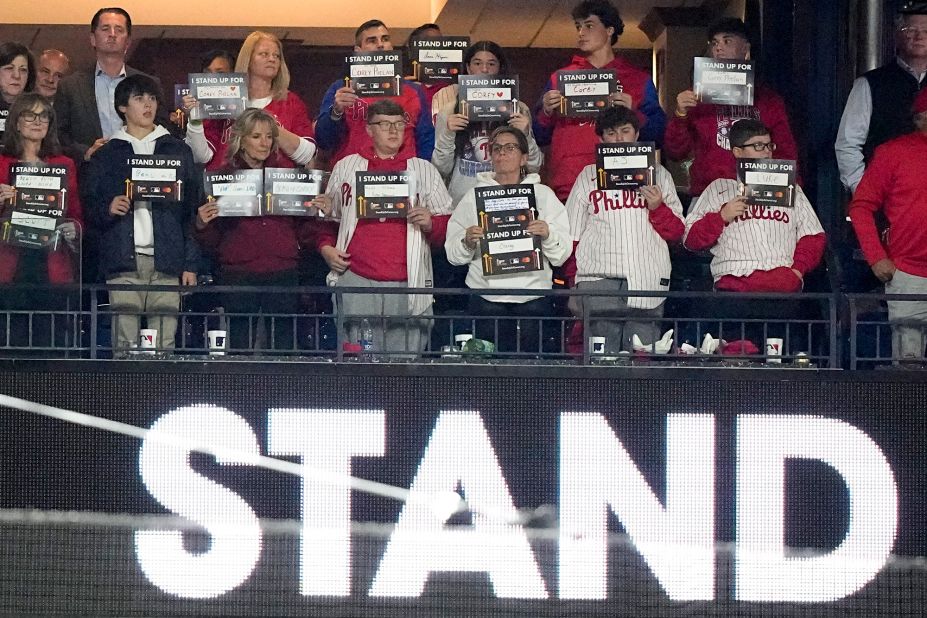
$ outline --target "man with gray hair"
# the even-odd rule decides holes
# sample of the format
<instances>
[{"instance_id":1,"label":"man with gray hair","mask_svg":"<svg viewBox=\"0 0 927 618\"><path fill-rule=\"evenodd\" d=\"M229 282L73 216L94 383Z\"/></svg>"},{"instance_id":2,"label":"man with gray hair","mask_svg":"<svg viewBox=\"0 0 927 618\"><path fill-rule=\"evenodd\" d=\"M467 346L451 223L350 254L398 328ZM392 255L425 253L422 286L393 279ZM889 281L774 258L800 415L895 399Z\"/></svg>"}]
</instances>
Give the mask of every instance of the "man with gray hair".
<instances>
[{"instance_id":1,"label":"man with gray hair","mask_svg":"<svg viewBox=\"0 0 927 618\"><path fill-rule=\"evenodd\" d=\"M70 72L70 60L62 51L55 49L45 49L37 59L37 78L35 86L36 93L53 100L58 90L60 80Z\"/></svg>"},{"instance_id":2,"label":"man with gray hair","mask_svg":"<svg viewBox=\"0 0 927 618\"><path fill-rule=\"evenodd\" d=\"M855 80L840 122L835 147L841 182L854 193L878 145L912 130L910 108L919 90L927 83L927 1L905 2L895 20L896 58L886 65L866 73Z\"/></svg>"},{"instance_id":3,"label":"man with gray hair","mask_svg":"<svg viewBox=\"0 0 927 618\"><path fill-rule=\"evenodd\" d=\"M927 179L919 162L927 159L927 88L918 93L912 106L914 131L889 141L878 147L857 188L850 206L849 214L863 253L875 276L884 283L886 294L927 294ZM909 322L927 324L927 301L888 301L889 320L892 324L892 355L895 360L923 358L925 347L924 327ZM883 212L891 231L883 245L874 217L877 212ZM905 320L910 324L897 324Z\"/></svg>"}]
</instances>

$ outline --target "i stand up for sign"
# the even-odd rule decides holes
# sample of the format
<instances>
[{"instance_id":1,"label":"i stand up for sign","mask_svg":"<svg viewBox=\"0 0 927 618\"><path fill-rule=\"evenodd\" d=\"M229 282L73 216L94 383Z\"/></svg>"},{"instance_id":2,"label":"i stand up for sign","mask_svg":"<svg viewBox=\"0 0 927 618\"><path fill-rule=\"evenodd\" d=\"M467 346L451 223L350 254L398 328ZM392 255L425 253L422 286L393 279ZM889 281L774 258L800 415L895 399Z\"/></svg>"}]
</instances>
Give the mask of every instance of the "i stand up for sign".
<instances>
[{"instance_id":1,"label":"i stand up for sign","mask_svg":"<svg viewBox=\"0 0 927 618\"><path fill-rule=\"evenodd\" d=\"M597 114L608 105L609 94L622 91L614 70L575 70L573 71L557 71L556 76L557 82L556 86L562 94L560 106L560 114L567 116L584 116Z\"/></svg>"},{"instance_id":2,"label":"i stand up for sign","mask_svg":"<svg viewBox=\"0 0 927 618\"><path fill-rule=\"evenodd\" d=\"M263 183L263 169L248 169L244 170L206 172L204 176L205 190L209 199L217 202L220 217L245 217L258 216L262 215Z\"/></svg>"},{"instance_id":3,"label":"i stand up for sign","mask_svg":"<svg viewBox=\"0 0 927 618\"><path fill-rule=\"evenodd\" d=\"M242 73L197 73L189 75L190 90L198 102L193 115L193 119L235 119L247 108L248 93L246 75Z\"/></svg>"},{"instance_id":4,"label":"i stand up for sign","mask_svg":"<svg viewBox=\"0 0 927 618\"><path fill-rule=\"evenodd\" d=\"M315 197L325 192L330 173L325 171L301 168L265 168L264 172L265 210L264 214L269 215L298 216L320 216L320 210L312 203Z\"/></svg>"},{"instance_id":5,"label":"i stand up for sign","mask_svg":"<svg viewBox=\"0 0 927 618\"><path fill-rule=\"evenodd\" d=\"M153 202L177 202L182 200L183 181L178 178L182 160L161 156L136 155L128 159L128 164L130 168L130 178L126 180L126 194L132 202L145 200Z\"/></svg>"},{"instance_id":6,"label":"i stand up for sign","mask_svg":"<svg viewBox=\"0 0 927 618\"><path fill-rule=\"evenodd\" d=\"M746 159L737 159L738 177L741 194L747 197L747 204L772 208L790 208L794 206L796 179L796 162L791 160L766 159L762 160Z\"/></svg>"},{"instance_id":7,"label":"i stand up for sign","mask_svg":"<svg viewBox=\"0 0 927 618\"><path fill-rule=\"evenodd\" d=\"M174 89L174 112L182 130L186 127L187 117L183 100L185 96L191 95L189 84L175 84Z\"/></svg>"},{"instance_id":8,"label":"i stand up for sign","mask_svg":"<svg viewBox=\"0 0 927 618\"><path fill-rule=\"evenodd\" d=\"M519 94L518 78L494 75L462 75L458 78L459 94L459 113L466 115L471 122L507 122L517 107L517 101Z\"/></svg>"},{"instance_id":9,"label":"i stand up for sign","mask_svg":"<svg viewBox=\"0 0 927 618\"><path fill-rule=\"evenodd\" d=\"M469 45L469 37L445 36L435 38L415 39L410 43L413 55L411 64L414 79L424 84L452 84L461 72L463 61L463 53Z\"/></svg>"},{"instance_id":10,"label":"i stand up for sign","mask_svg":"<svg viewBox=\"0 0 927 618\"><path fill-rule=\"evenodd\" d=\"M636 189L643 186L651 186L655 184L654 176L657 163L656 158L656 148L654 142L636 142L632 143L597 144L596 158L597 162L597 187L602 190Z\"/></svg>"},{"instance_id":11,"label":"i stand up for sign","mask_svg":"<svg viewBox=\"0 0 927 618\"><path fill-rule=\"evenodd\" d=\"M386 52L360 53L352 54L347 58L347 74L345 78L346 84L352 87L357 95L361 97L382 96L399 96L401 84L402 56L400 52L390 51Z\"/></svg>"},{"instance_id":12,"label":"i stand up for sign","mask_svg":"<svg viewBox=\"0 0 927 618\"><path fill-rule=\"evenodd\" d=\"M737 61L717 60L710 58L698 57L694 59L693 86L697 98L700 102L712 104L725 105L752 106L754 99L754 70L752 61Z\"/></svg>"},{"instance_id":13,"label":"i stand up for sign","mask_svg":"<svg viewBox=\"0 0 927 618\"><path fill-rule=\"evenodd\" d=\"M527 231L528 225L536 219L536 197L533 185L518 184L475 188L475 197L478 221L484 233L481 243L483 273L487 276L542 270L541 239Z\"/></svg>"},{"instance_id":14,"label":"i stand up for sign","mask_svg":"<svg viewBox=\"0 0 927 618\"><path fill-rule=\"evenodd\" d=\"M65 167L43 164L13 163L10 168L10 183L15 188L10 219L4 222L2 235L5 242L16 245L35 248L46 247L57 242L56 226L64 216L67 204L67 172Z\"/></svg>"},{"instance_id":15,"label":"i stand up for sign","mask_svg":"<svg viewBox=\"0 0 927 618\"><path fill-rule=\"evenodd\" d=\"M414 175L410 171L387 172L356 171L356 178L357 200L356 198L357 215L358 219L376 219L403 218L407 217L415 191Z\"/></svg>"}]
</instances>

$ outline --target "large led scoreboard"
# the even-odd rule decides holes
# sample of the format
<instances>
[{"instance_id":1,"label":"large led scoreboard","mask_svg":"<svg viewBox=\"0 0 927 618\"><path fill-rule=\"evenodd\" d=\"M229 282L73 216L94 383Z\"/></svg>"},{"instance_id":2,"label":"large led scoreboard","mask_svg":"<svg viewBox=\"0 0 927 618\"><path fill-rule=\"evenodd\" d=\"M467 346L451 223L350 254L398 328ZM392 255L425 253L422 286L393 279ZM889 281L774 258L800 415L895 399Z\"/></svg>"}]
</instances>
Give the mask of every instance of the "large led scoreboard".
<instances>
[{"instance_id":1,"label":"large led scoreboard","mask_svg":"<svg viewBox=\"0 0 927 618\"><path fill-rule=\"evenodd\" d=\"M0 612L21 614L166 615L550 615L922 615L927 589L925 521L927 501L924 413L927 385L905 373L818 372L811 370L634 370L613 368L214 363L35 363L8 364L0 377L0 393L149 428L149 437L140 440L13 410L2 411ZM371 480L410 492L414 499L403 501L328 482L322 472ZM190 452L158 437L179 436L225 449L219 457ZM292 476L254 465L261 454L303 465L306 473ZM455 513L444 498L455 490L466 500L467 508Z\"/></svg>"}]
</instances>

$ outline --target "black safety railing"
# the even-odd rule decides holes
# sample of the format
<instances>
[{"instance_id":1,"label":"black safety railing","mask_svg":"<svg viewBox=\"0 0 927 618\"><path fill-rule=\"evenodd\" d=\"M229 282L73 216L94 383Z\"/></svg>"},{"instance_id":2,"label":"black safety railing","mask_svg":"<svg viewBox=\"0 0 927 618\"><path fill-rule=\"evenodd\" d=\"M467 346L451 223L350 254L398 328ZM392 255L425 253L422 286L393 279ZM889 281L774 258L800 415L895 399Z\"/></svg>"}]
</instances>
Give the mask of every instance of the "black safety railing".
<instances>
[{"instance_id":1,"label":"black safety railing","mask_svg":"<svg viewBox=\"0 0 927 618\"><path fill-rule=\"evenodd\" d=\"M491 290L321 287L159 286L100 285L96 286L15 286L18 296L33 289L39 299L56 298L52 307L0 308L0 356L98 359L265 360L360 362L499 363L670 366L748 366L837 368L857 366L855 341L850 337L850 363L843 362L848 329L840 317L847 300L838 294L740 294L705 292L610 292L595 290ZM179 310L143 310L107 304L108 292L133 291L142 297L156 293L179 294ZM568 309L570 299L608 298L606 305L624 306L629 299L664 299L662 316L641 312L593 312L585 301L576 315ZM401 309L413 294L442 295L442 306L458 307L441 313L412 315ZM483 304L477 313L469 310L473 296L542 301L543 314L517 315L521 303ZM387 297L403 296L392 315L383 315L380 307ZM729 308L747 301L753 308L742 316ZM860 325L850 299L851 332Z\"/></svg>"},{"instance_id":2,"label":"black safety railing","mask_svg":"<svg viewBox=\"0 0 927 618\"><path fill-rule=\"evenodd\" d=\"M850 370L889 368L926 369L924 353L927 342L927 295L903 294L847 294L846 299L848 310L848 326L850 347L847 366Z\"/></svg>"}]
</instances>

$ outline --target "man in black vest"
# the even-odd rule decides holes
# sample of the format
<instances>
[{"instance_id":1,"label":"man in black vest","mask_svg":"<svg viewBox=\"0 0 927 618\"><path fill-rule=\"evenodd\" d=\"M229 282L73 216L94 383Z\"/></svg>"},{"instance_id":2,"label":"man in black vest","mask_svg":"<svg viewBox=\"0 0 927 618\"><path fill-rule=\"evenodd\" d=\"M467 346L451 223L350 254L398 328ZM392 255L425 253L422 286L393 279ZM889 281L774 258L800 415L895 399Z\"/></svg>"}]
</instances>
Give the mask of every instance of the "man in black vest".
<instances>
[{"instance_id":1,"label":"man in black vest","mask_svg":"<svg viewBox=\"0 0 927 618\"><path fill-rule=\"evenodd\" d=\"M849 96L839 127L835 148L841 180L850 191L854 192L876 147L882 143L913 130L910 109L916 95L927 81L927 2L906 2L895 21L895 31L897 56L893 61L856 79Z\"/></svg>"}]
</instances>

